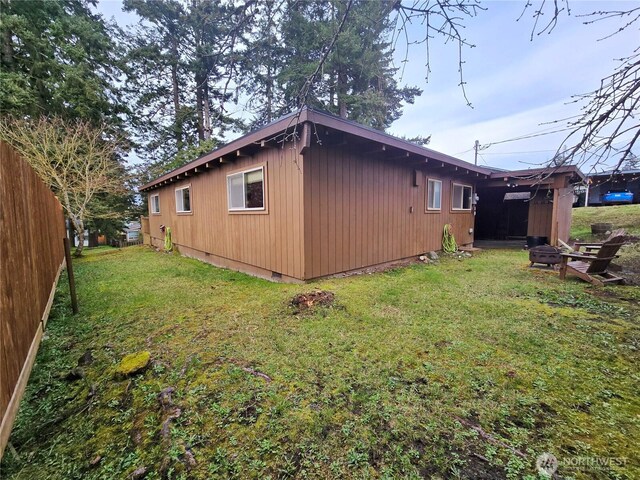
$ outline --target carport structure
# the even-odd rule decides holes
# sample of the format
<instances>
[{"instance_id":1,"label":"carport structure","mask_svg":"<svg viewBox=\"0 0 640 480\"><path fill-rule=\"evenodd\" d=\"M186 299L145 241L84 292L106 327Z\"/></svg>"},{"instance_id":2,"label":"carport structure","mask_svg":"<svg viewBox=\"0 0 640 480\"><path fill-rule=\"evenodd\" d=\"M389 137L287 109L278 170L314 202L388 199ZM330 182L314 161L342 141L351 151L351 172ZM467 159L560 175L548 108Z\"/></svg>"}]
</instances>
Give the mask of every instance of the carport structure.
<instances>
[{"instance_id":1,"label":"carport structure","mask_svg":"<svg viewBox=\"0 0 640 480\"><path fill-rule=\"evenodd\" d=\"M475 224L475 240L526 240L528 244L539 242L558 246L558 240L568 241L571 224L571 211L574 200L574 185L583 181L585 177L575 165L550 168L509 171L495 171L490 177L477 185L478 197Z\"/></svg>"}]
</instances>

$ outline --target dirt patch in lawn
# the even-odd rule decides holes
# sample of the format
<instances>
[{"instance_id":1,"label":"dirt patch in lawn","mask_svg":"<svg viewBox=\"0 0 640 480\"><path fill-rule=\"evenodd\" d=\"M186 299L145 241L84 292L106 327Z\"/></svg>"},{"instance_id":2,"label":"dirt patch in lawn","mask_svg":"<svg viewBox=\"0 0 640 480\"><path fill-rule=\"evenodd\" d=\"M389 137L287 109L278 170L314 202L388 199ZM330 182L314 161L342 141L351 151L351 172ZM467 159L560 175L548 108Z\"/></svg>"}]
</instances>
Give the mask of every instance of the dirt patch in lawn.
<instances>
[{"instance_id":1,"label":"dirt patch in lawn","mask_svg":"<svg viewBox=\"0 0 640 480\"><path fill-rule=\"evenodd\" d=\"M334 292L318 290L311 292L298 294L294 296L290 303L294 310L295 315L296 314L310 311L318 307L330 307L334 305L335 297Z\"/></svg>"}]
</instances>

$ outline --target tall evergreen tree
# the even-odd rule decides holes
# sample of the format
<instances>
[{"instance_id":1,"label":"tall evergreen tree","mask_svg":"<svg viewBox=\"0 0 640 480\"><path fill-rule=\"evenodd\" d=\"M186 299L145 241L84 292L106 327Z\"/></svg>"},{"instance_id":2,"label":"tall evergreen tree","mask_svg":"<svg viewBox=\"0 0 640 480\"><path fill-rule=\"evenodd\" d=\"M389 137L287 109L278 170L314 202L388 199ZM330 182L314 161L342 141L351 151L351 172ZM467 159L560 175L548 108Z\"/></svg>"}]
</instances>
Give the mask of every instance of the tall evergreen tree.
<instances>
[{"instance_id":1,"label":"tall evergreen tree","mask_svg":"<svg viewBox=\"0 0 640 480\"><path fill-rule=\"evenodd\" d=\"M83 0L20 1L0 0L0 37L2 43L0 77L0 112L6 114L36 118L42 115L54 115L68 119L81 119L98 124L105 123L122 126L122 114L126 113L126 106L121 102L117 84L119 73L116 44L112 41L116 27L104 21L101 16L93 13L90 8L95 2Z\"/></svg>"},{"instance_id":2,"label":"tall evergreen tree","mask_svg":"<svg viewBox=\"0 0 640 480\"><path fill-rule=\"evenodd\" d=\"M176 0L125 0L124 8L137 14L143 19L134 32L130 33L126 41L130 48L128 54L128 92L136 112L141 156L147 160L147 170L155 175L174 168L191 159L205 148L212 148L226 132L242 125L228 114L228 104L237 102L237 88L242 71L242 50L246 44L245 35L251 26L254 12L252 0L240 6L234 1L194 0L187 3Z\"/></svg>"},{"instance_id":3,"label":"tall evergreen tree","mask_svg":"<svg viewBox=\"0 0 640 480\"><path fill-rule=\"evenodd\" d=\"M122 139L126 137L128 107L122 97L118 81L121 77L120 52L115 40L118 28L91 11L96 2L88 0L11 1L0 0L0 37L2 44L0 60L0 111L7 122L12 118L17 121L5 125L26 125L23 129L23 141L27 141L31 132L33 143L49 149L52 156L61 145L74 146L79 132L98 131L92 142L96 147L108 152L108 157L100 159L107 163L101 183L118 185L122 188L106 188L93 195L87 195L82 207L75 210L65 203L66 212L76 229L79 238L83 237L85 228L89 223L105 225L114 230L122 229L123 221L132 216L135 205L131 191L125 188L126 177L122 163ZM41 126L48 125L48 121L54 122L60 141L50 145L38 137L43 131L29 125ZM79 156L78 164L93 168L96 160L87 153ZM22 152L32 157L26 159L33 164L37 159L39 149L27 149ZM48 182L57 170L51 169L43 179ZM15 137L7 136L6 140L18 147ZM62 177L69 174L68 169L57 173ZM56 163L58 170L66 168L62 163ZM23 119L28 123L20 124L16 119ZM81 151L87 145L81 144L77 149ZM110 148L116 142L119 148ZM65 140L64 131L70 137Z\"/></svg>"},{"instance_id":4,"label":"tall evergreen tree","mask_svg":"<svg viewBox=\"0 0 640 480\"><path fill-rule=\"evenodd\" d=\"M350 4L337 0L309 0L300 2L290 2L283 27L285 49L288 53L279 78L288 105L292 106L304 103L326 109L335 114L383 130L400 116L403 102L412 103L421 90L414 87L400 87L394 77L396 70L392 65L392 49L388 39L390 32L389 13L394 5L386 0L355 0ZM345 16L346 20L329 55L323 65L318 81L306 91L304 85L313 73Z\"/></svg>"},{"instance_id":5,"label":"tall evergreen tree","mask_svg":"<svg viewBox=\"0 0 640 480\"><path fill-rule=\"evenodd\" d=\"M242 68L244 72L241 88L247 97L246 108L253 117L247 126L251 129L259 127L272 121L288 112L282 89L278 81L278 76L284 66L286 51L283 42L281 28L283 19L281 5L275 2L265 2L258 9L249 38L249 45L242 60Z\"/></svg>"}]
</instances>

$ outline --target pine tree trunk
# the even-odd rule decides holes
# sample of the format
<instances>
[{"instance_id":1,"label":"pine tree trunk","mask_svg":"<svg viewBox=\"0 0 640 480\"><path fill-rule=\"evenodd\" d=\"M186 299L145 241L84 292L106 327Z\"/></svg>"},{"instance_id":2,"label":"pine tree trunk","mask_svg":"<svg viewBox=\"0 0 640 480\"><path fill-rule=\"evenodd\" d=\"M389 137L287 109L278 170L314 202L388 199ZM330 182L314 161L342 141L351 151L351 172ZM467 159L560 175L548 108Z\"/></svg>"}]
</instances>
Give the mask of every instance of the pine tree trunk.
<instances>
[{"instance_id":1,"label":"pine tree trunk","mask_svg":"<svg viewBox=\"0 0 640 480\"><path fill-rule=\"evenodd\" d=\"M195 76L196 86L196 105L197 117L198 125L197 123L198 138L201 142L205 139L204 134L203 104L203 97L201 77L198 71Z\"/></svg>"},{"instance_id":2,"label":"pine tree trunk","mask_svg":"<svg viewBox=\"0 0 640 480\"><path fill-rule=\"evenodd\" d=\"M203 81L202 93L202 97L203 103L202 107L203 111L203 130L204 140L210 139L211 133L210 106L209 97L208 83L205 75Z\"/></svg>"},{"instance_id":3,"label":"pine tree trunk","mask_svg":"<svg viewBox=\"0 0 640 480\"><path fill-rule=\"evenodd\" d=\"M272 76L272 69L271 65L267 65L266 88L266 105L265 110L266 114L265 116L266 122L270 122L273 120L272 103L272 99L273 91L272 87L273 83Z\"/></svg>"},{"instance_id":4,"label":"pine tree trunk","mask_svg":"<svg viewBox=\"0 0 640 480\"><path fill-rule=\"evenodd\" d=\"M172 42L173 63L171 69L172 85L172 89L174 108L175 115L174 132L177 148L179 150L181 150L183 146L183 124L180 109L180 100L178 78L178 68L177 64L178 60L178 52L176 39L174 38Z\"/></svg>"},{"instance_id":5,"label":"pine tree trunk","mask_svg":"<svg viewBox=\"0 0 640 480\"><path fill-rule=\"evenodd\" d=\"M342 118L347 118L347 109L345 101L346 93L346 81L345 74L341 71L339 71L338 76L337 95L339 116Z\"/></svg>"},{"instance_id":6,"label":"pine tree trunk","mask_svg":"<svg viewBox=\"0 0 640 480\"><path fill-rule=\"evenodd\" d=\"M13 52L12 35L11 31L7 29L4 33L3 43L2 48L2 65L9 67L13 64Z\"/></svg>"}]
</instances>

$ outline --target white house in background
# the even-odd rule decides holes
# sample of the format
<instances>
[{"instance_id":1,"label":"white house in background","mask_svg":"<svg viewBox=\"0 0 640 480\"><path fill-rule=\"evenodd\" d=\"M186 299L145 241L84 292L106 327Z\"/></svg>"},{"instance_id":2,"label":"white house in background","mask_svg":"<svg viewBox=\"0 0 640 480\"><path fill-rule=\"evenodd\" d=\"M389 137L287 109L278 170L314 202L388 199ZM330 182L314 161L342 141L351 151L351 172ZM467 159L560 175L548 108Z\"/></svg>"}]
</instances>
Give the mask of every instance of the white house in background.
<instances>
[{"instance_id":1,"label":"white house in background","mask_svg":"<svg viewBox=\"0 0 640 480\"><path fill-rule=\"evenodd\" d=\"M89 247L89 231L87 228L84 232L84 239L83 246L85 247ZM74 245L76 245L76 247L79 243L79 239L77 235L78 234L74 234Z\"/></svg>"},{"instance_id":2,"label":"white house in background","mask_svg":"<svg viewBox=\"0 0 640 480\"><path fill-rule=\"evenodd\" d=\"M127 238L125 238L127 242L137 241L140 237L141 233L141 223L134 221L129 222L125 225L124 232Z\"/></svg>"}]
</instances>

